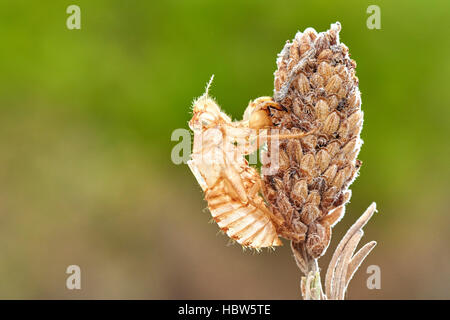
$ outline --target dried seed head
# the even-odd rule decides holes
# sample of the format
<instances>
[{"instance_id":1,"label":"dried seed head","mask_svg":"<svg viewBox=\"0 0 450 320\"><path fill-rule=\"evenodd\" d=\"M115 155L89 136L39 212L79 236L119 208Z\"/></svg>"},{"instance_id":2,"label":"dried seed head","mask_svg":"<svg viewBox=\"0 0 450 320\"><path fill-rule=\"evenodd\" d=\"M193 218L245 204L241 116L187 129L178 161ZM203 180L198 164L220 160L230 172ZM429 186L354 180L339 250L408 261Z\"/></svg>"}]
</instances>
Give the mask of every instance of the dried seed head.
<instances>
[{"instance_id":1,"label":"dried seed head","mask_svg":"<svg viewBox=\"0 0 450 320\"><path fill-rule=\"evenodd\" d=\"M310 154L314 154L310 152L312 151L316 148L317 144L317 136L313 135L308 135L310 136L307 136L301 140L304 153Z\"/></svg>"},{"instance_id":2,"label":"dried seed head","mask_svg":"<svg viewBox=\"0 0 450 320\"><path fill-rule=\"evenodd\" d=\"M319 206L321 198L319 192L320 191L314 190L309 193L307 200L308 203L314 206Z\"/></svg>"},{"instance_id":3,"label":"dried seed head","mask_svg":"<svg viewBox=\"0 0 450 320\"><path fill-rule=\"evenodd\" d=\"M329 107L326 101L324 100L319 100L316 105L315 107L316 113L318 120L323 121L324 121L329 113Z\"/></svg>"},{"instance_id":4,"label":"dried seed head","mask_svg":"<svg viewBox=\"0 0 450 320\"><path fill-rule=\"evenodd\" d=\"M300 221L300 217L299 216L295 216L292 220L293 231L298 235L296 236L304 239L305 235L308 230L308 228L305 224Z\"/></svg>"},{"instance_id":5,"label":"dried seed head","mask_svg":"<svg viewBox=\"0 0 450 320\"><path fill-rule=\"evenodd\" d=\"M325 81L329 81L327 80L332 76L333 72L333 70L330 64L329 63L324 61L320 63L317 70L320 76L321 75Z\"/></svg>"},{"instance_id":6,"label":"dried seed head","mask_svg":"<svg viewBox=\"0 0 450 320\"><path fill-rule=\"evenodd\" d=\"M329 80L325 88L325 90L328 95L335 94L338 92L341 87L342 83L342 81L338 74L334 74Z\"/></svg>"},{"instance_id":7,"label":"dried seed head","mask_svg":"<svg viewBox=\"0 0 450 320\"><path fill-rule=\"evenodd\" d=\"M354 138L345 145L341 150L341 152L344 158L347 162L349 162L353 161L355 157L354 158L353 152L357 150L357 140L358 139Z\"/></svg>"},{"instance_id":8,"label":"dried seed head","mask_svg":"<svg viewBox=\"0 0 450 320\"><path fill-rule=\"evenodd\" d=\"M332 56L332 51L329 49L324 49L326 50L322 50L318 56L317 59L318 62L325 61L330 61L330 60Z\"/></svg>"},{"instance_id":9,"label":"dried seed head","mask_svg":"<svg viewBox=\"0 0 450 320\"><path fill-rule=\"evenodd\" d=\"M288 198L284 193L280 193L277 199L278 209L279 207L279 212L284 216L286 221L290 221L293 215L294 211L294 209L290 202Z\"/></svg>"},{"instance_id":10,"label":"dried seed head","mask_svg":"<svg viewBox=\"0 0 450 320\"><path fill-rule=\"evenodd\" d=\"M335 141L327 145L326 149L332 158L340 151L340 146L339 142Z\"/></svg>"},{"instance_id":11,"label":"dried seed head","mask_svg":"<svg viewBox=\"0 0 450 320\"><path fill-rule=\"evenodd\" d=\"M284 172L284 171L288 170L290 166L290 162L289 157L286 151L282 149L280 150L279 151L279 169Z\"/></svg>"},{"instance_id":12,"label":"dried seed head","mask_svg":"<svg viewBox=\"0 0 450 320\"><path fill-rule=\"evenodd\" d=\"M332 186L326 190L323 194L321 205L323 211L324 209L325 213L324 215L326 215L332 206L336 199L338 191L338 188Z\"/></svg>"},{"instance_id":13,"label":"dried seed head","mask_svg":"<svg viewBox=\"0 0 450 320\"><path fill-rule=\"evenodd\" d=\"M348 172L347 168L349 167L346 167L346 168L339 170L334 179L332 183L332 185L336 187L337 189L341 189L348 176Z\"/></svg>"},{"instance_id":14,"label":"dried seed head","mask_svg":"<svg viewBox=\"0 0 450 320\"><path fill-rule=\"evenodd\" d=\"M329 135L337 131L337 128L338 130L340 120L338 115L335 111L334 113L329 114L327 118L324 123L323 127L323 131L324 133Z\"/></svg>"},{"instance_id":15,"label":"dried seed head","mask_svg":"<svg viewBox=\"0 0 450 320\"><path fill-rule=\"evenodd\" d=\"M356 176L361 162L356 159L361 145L360 135L363 119L363 114L360 108L361 102L355 70L356 64L348 55L348 48L339 41L340 24L336 23L327 31L319 34L312 29L297 33L293 42L288 42L278 57L275 78L274 100L285 108L271 112L273 126L280 129L285 129L287 134L295 132L309 133L301 138L281 143L280 149L281 168L274 174L263 176L264 184L273 185L273 178L279 178L284 187L275 190L283 190L283 194L274 195L270 188L264 188L267 200L272 210L286 216L283 210L288 210L291 220L285 220L284 225L277 230L281 236L296 241L302 237L295 232L301 222L300 234L306 237L304 241L308 253L315 259L323 254L329 242L331 234L331 227L320 225L319 220L333 210L349 201L350 193L347 189ZM297 172L287 179L286 172ZM289 164L284 159L289 159Z\"/></svg>"},{"instance_id":16,"label":"dried seed head","mask_svg":"<svg viewBox=\"0 0 450 320\"><path fill-rule=\"evenodd\" d=\"M360 132L361 128L362 130L363 112L359 110L350 115L350 116L347 121L348 125L348 133L350 137L352 137L359 136Z\"/></svg>"},{"instance_id":17,"label":"dried seed head","mask_svg":"<svg viewBox=\"0 0 450 320\"><path fill-rule=\"evenodd\" d=\"M306 244L306 248L310 256L315 257L319 257L325 251L329 244L331 237L331 228L328 226L324 226L319 223L314 223L308 228L308 232Z\"/></svg>"},{"instance_id":18,"label":"dried seed head","mask_svg":"<svg viewBox=\"0 0 450 320\"><path fill-rule=\"evenodd\" d=\"M304 95L309 91L310 87L309 82L306 76L302 73L298 76L297 81L297 87L299 92Z\"/></svg>"},{"instance_id":19,"label":"dried seed head","mask_svg":"<svg viewBox=\"0 0 450 320\"><path fill-rule=\"evenodd\" d=\"M305 155L304 156L300 163L300 169L307 175L311 175L313 172L315 168L315 159L313 154L309 153Z\"/></svg>"},{"instance_id":20,"label":"dried seed head","mask_svg":"<svg viewBox=\"0 0 450 320\"><path fill-rule=\"evenodd\" d=\"M274 186L276 191L279 192L283 190L284 188L283 182L282 179L278 178L279 177L274 177L273 180L273 186Z\"/></svg>"},{"instance_id":21,"label":"dried seed head","mask_svg":"<svg viewBox=\"0 0 450 320\"><path fill-rule=\"evenodd\" d=\"M355 109L359 107L361 102L360 99L360 95L359 90L355 90L350 96L349 98L348 105L351 110Z\"/></svg>"},{"instance_id":22,"label":"dried seed head","mask_svg":"<svg viewBox=\"0 0 450 320\"><path fill-rule=\"evenodd\" d=\"M300 163L301 159L302 159L303 153L300 141L296 140L290 140L288 143L287 148L287 152L290 158L293 163Z\"/></svg>"},{"instance_id":23,"label":"dried seed head","mask_svg":"<svg viewBox=\"0 0 450 320\"><path fill-rule=\"evenodd\" d=\"M305 180L298 180L294 185L292 190L291 193L291 198L294 202L294 203L297 207L301 207L306 200L308 195L308 188L307 184Z\"/></svg>"},{"instance_id":24,"label":"dried seed head","mask_svg":"<svg viewBox=\"0 0 450 320\"><path fill-rule=\"evenodd\" d=\"M337 109L338 105L339 107L339 102L338 98L334 95L330 96L332 97L329 97L327 101L329 105L331 111L332 110Z\"/></svg>"},{"instance_id":25,"label":"dried seed head","mask_svg":"<svg viewBox=\"0 0 450 320\"><path fill-rule=\"evenodd\" d=\"M316 206L312 204L306 204L301 212L300 216L301 220L304 224L309 225L314 222L314 221L320 217L320 211L317 206Z\"/></svg>"},{"instance_id":26,"label":"dried seed head","mask_svg":"<svg viewBox=\"0 0 450 320\"><path fill-rule=\"evenodd\" d=\"M334 165L329 166L324 173L323 176L329 185L331 185L337 172L337 165L333 164Z\"/></svg>"},{"instance_id":27,"label":"dried seed head","mask_svg":"<svg viewBox=\"0 0 450 320\"><path fill-rule=\"evenodd\" d=\"M321 149L317 154L316 156L317 164L320 170L320 172L324 172L328 167L331 160L331 158L327 151L325 149Z\"/></svg>"},{"instance_id":28,"label":"dried seed head","mask_svg":"<svg viewBox=\"0 0 450 320\"><path fill-rule=\"evenodd\" d=\"M323 86L324 82L324 80L319 74L315 73L311 78L310 80L311 84L314 88L319 88Z\"/></svg>"}]
</instances>

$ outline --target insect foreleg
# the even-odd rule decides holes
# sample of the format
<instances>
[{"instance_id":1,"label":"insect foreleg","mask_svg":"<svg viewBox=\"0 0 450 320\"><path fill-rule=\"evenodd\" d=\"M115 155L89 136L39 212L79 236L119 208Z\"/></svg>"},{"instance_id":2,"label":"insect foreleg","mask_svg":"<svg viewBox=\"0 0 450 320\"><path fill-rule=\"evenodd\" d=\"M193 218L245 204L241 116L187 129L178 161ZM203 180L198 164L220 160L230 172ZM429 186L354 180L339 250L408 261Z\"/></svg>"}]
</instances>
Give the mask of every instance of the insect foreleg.
<instances>
[{"instance_id":1,"label":"insect foreleg","mask_svg":"<svg viewBox=\"0 0 450 320\"><path fill-rule=\"evenodd\" d=\"M312 130L307 132L296 133L290 134L284 134L276 133L264 134L258 136L265 141L271 139L285 140L286 139L298 139L309 135L315 132L315 129Z\"/></svg>"},{"instance_id":2,"label":"insect foreleg","mask_svg":"<svg viewBox=\"0 0 450 320\"><path fill-rule=\"evenodd\" d=\"M241 177L237 171L231 166L226 166L221 173L221 179L223 179L225 191L233 198L234 198L245 204L248 200L247 193L243 184Z\"/></svg>"},{"instance_id":3,"label":"insect foreleg","mask_svg":"<svg viewBox=\"0 0 450 320\"><path fill-rule=\"evenodd\" d=\"M316 130L312 130L308 132L295 133L291 134L267 133L266 129L261 130L255 129L255 133L247 137L243 144L238 145L241 152L245 155L251 154L256 151L269 140L278 140L293 139L298 139L312 134Z\"/></svg>"},{"instance_id":4,"label":"insect foreleg","mask_svg":"<svg viewBox=\"0 0 450 320\"><path fill-rule=\"evenodd\" d=\"M248 189L248 193L247 193L249 200L250 203L262 211L271 218L271 219L275 224L279 225L283 223L283 220L279 217L278 217L267 207L262 198L258 195L262 189L262 183L263 183L260 177L256 175L255 174L254 180L255 178L255 182L252 187Z\"/></svg>"}]
</instances>

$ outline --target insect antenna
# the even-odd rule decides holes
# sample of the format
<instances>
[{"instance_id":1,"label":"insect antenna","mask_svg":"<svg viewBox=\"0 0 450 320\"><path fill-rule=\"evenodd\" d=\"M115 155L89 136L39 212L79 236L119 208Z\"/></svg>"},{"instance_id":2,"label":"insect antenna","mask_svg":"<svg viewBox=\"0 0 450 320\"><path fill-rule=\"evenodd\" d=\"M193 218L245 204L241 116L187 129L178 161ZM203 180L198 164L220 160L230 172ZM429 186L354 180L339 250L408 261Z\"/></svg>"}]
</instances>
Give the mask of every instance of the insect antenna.
<instances>
[{"instance_id":1,"label":"insect antenna","mask_svg":"<svg viewBox=\"0 0 450 320\"><path fill-rule=\"evenodd\" d=\"M214 74L213 74L207 84L205 90L205 95L208 95L210 87L211 87L214 77Z\"/></svg>"}]
</instances>

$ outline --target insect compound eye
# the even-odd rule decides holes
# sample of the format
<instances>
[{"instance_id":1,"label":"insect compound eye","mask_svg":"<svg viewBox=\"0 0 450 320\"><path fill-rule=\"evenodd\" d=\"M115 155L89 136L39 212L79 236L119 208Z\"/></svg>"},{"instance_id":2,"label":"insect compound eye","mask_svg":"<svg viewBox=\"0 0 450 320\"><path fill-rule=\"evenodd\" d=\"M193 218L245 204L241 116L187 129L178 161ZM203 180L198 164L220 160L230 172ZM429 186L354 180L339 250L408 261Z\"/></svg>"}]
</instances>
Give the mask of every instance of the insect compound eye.
<instances>
[{"instance_id":1,"label":"insect compound eye","mask_svg":"<svg viewBox=\"0 0 450 320\"><path fill-rule=\"evenodd\" d=\"M272 126L272 121L267 111L262 109L256 109L256 110L252 112L251 117L250 115L249 127L253 129L259 129L264 128L270 126Z\"/></svg>"},{"instance_id":2,"label":"insect compound eye","mask_svg":"<svg viewBox=\"0 0 450 320\"><path fill-rule=\"evenodd\" d=\"M198 119L198 124L204 126L209 126L215 119L213 115L207 112L203 112L199 114Z\"/></svg>"}]
</instances>

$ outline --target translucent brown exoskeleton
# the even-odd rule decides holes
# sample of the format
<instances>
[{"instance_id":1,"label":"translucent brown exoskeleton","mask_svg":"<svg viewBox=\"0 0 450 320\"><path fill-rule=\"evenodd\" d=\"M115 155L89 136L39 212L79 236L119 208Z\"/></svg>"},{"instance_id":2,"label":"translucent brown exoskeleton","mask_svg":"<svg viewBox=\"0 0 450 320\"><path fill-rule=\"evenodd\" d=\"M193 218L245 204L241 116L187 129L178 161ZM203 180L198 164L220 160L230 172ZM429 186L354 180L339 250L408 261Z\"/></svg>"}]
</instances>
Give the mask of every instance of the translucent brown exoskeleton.
<instances>
[{"instance_id":1,"label":"translucent brown exoskeleton","mask_svg":"<svg viewBox=\"0 0 450 320\"><path fill-rule=\"evenodd\" d=\"M277 232L281 228L282 219L274 215L268 207L260 193L262 186L259 172L254 168L250 166L245 156L254 152L269 139L280 139L299 138L306 133L291 135L274 135L270 134L271 121L268 115L270 108L282 108L269 97L262 97L250 102L244 114L243 120L233 122L230 117L223 112L215 101L208 94L209 83L206 92L193 103L193 116L188 125L194 133L193 149L188 165L193 173L205 194L205 198L212 216L222 230L231 238L243 246L257 249L282 245Z\"/></svg>"}]
</instances>

